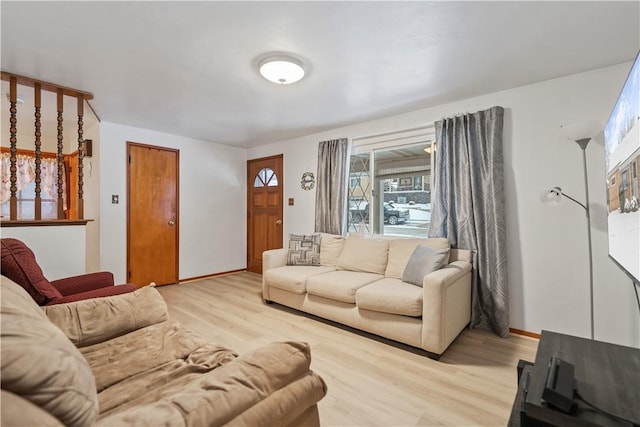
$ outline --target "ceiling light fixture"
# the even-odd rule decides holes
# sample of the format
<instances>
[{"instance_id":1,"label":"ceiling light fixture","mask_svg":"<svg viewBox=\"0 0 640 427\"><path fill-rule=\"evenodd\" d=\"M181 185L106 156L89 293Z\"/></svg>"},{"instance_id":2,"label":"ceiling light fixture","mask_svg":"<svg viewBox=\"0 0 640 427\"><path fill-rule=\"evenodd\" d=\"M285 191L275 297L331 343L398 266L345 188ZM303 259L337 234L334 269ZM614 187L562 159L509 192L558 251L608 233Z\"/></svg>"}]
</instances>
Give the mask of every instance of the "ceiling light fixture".
<instances>
[{"instance_id":1,"label":"ceiling light fixture","mask_svg":"<svg viewBox=\"0 0 640 427\"><path fill-rule=\"evenodd\" d=\"M304 67L301 61L291 57L286 57L269 57L260 62L259 69L260 73L265 79L278 84L289 84L294 83L300 80L304 77L305 73Z\"/></svg>"}]
</instances>

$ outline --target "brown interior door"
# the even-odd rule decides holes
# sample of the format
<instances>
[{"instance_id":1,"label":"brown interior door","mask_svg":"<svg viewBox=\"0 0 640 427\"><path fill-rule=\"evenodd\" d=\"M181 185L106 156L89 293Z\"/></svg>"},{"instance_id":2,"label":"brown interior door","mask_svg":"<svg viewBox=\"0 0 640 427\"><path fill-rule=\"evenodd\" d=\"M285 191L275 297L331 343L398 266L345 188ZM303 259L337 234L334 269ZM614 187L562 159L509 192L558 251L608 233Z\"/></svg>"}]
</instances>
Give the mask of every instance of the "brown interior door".
<instances>
[{"instance_id":1,"label":"brown interior door","mask_svg":"<svg viewBox=\"0 0 640 427\"><path fill-rule=\"evenodd\" d=\"M248 206L247 241L247 270L262 274L262 253L268 249L283 248L283 155L264 158L247 161L247 171L248 175L247 184Z\"/></svg>"},{"instance_id":2,"label":"brown interior door","mask_svg":"<svg viewBox=\"0 0 640 427\"><path fill-rule=\"evenodd\" d=\"M180 151L128 142L128 223L127 256L128 282L141 286L154 282L159 285L178 283L178 200L179 152Z\"/></svg>"}]
</instances>

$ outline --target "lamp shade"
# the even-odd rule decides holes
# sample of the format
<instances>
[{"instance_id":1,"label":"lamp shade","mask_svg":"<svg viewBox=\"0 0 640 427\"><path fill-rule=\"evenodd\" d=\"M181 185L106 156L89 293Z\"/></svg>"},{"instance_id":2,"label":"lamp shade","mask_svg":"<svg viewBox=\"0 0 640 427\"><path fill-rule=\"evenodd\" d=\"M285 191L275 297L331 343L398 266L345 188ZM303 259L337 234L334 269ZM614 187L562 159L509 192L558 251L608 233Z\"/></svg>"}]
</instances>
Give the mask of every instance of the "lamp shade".
<instances>
[{"instance_id":1,"label":"lamp shade","mask_svg":"<svg viewBox=\"0 0 640 427\"><path fill-rule=\"evenodd\" d=\"M265 79L278 84L289 84L294 83L300 80L304 77L305 73L304 67L302 63L296 59L289 57L271 57L262 61L259 66L260 73Z\"/></svg>"}]
</instances>

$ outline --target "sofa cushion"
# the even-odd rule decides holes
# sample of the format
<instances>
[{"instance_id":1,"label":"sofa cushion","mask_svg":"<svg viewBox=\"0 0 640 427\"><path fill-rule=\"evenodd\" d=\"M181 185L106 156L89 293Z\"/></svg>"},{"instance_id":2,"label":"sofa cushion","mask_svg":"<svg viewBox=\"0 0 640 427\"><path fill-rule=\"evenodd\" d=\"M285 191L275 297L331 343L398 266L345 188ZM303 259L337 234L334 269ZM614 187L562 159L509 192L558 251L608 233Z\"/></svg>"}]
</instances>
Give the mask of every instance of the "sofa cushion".
<instances>
[{"instance_id":1,"label":"sofa cushion","mask_svg":"<svg viewBox=\"0 0 640 427\"><path fill-rule=\"evenodd\" d=\"M408 283L421 287L423 286L423 280L426 275L443 267L449 257L449 248L445 249L435 250L426 246L418 245L415 249L406 266L402 277L402 281Z\"/></svg>"},{"instance_id":2,"label":"sofa cushion","mask_svg":"<svg viewBox=\"0 0 640 427\"><path fill-rule=\"evenodd\" d=\"M422 315L423 300L423 289L394 278L384 278L363 287L356 291L356 305L360 308L379 312L409 316L418 317Z\"/></svg>"},{"instance_id":3,"label":"sofa cushion","mask_svg":"<svg viewBox=\"0 0 640 427\"><path fill-rule=\"evenodd\" d=\"M440 250L449 249L449 241L445 238L428 238L406 239L398 238L390 241L388 260L385 272L385 277L389 277L401 279L406 266L415 249L419 245L429 247L435 250ZM444 263L448 263L448 255Z\"/></svg>"},{"instance_id":4,"label":"sofa cushion","mask_svg":"<svg viewBox=\"0 0 640 427\"><path fill-rule=\"evenodd\" d=\"M1 280L2 297L1 306L1 355L2 365L0 375L2 379L2 388L22 397L53 415L65 425L82 426L90 426L98 417L98 404L95 380L88 363L78 350L56 326L47 319L42 310L27 293L23 288L3 276Z\"/></svg>"},{"instance_id":5,"label":"sofa cushion","mask_svg":"<svg viewBox=\"0 0 640 427\"><path fill-rule=\"evenodd\" d=\"M269 344L237 357L213 363L209 360L201 360L201 355L194 358L193 353L184 359L177 359L166 366L171 369L167 374L162 368L145 372L140 376L130 377L101 393L101 404L103 394L122 400L123 404L114 408L107 404L97 426L157 426L161 425L184 426L220 426L225 425L261 427L291 425L282 420L293 418L318 401L326 394L326 386L320 377L309 371L311 358L309 344L294 342L279 342ZM214 354L216 349L209 348L202 352L198 348L194 353ZM286 389L289 393L277 394ZM130 393L138 389L141 393ZM253 409L261 409L256 414Z\"/></svg>"},{"instance_id":6,"label":"sofa cushion","mask_svg":"<svg viewBox=\"0 0 640 427\"><path fill-rule=\"evenodd\" d=\"M306 284L309 277L320 274L335 271L334 267L312 266L283 266L266 270L263 274L265 285L271 286L299 294L303 294L307 292Z\"/></svg>"},{"instance_id":7,"label":"sofa cushion","mask_svg":"<svg viewBox=\"0 0 640 427\"><path fill-rule=\"evenodd\" d=\"M1 241L1 258L2 274L10 279L24 288L39 305L44 305L51 301L63 296L44 276L42 271L36 261L34 253L22 241L11 238L3 238Z\"/></svg>"},{"instance_id":8,"label":"sofa cushion","mask_svg":"<svg viewBox=\"0 0 640 427\"><path fill-rule=\"evenodd\" d=\"M367 238L356 233L351 233L347 238L340 256L337 263L338 270L345 270L365 272L379 274L384 274L387 264L389 245L390 241L381 239Z\"/></svg>"},{"instance_id":9,"label":"sofa cushion","mask_svg":"<svg viewBox=\"0 0 640 427\"><path fill-rule=\"evenodd\" d=\"M207 343L205 339L174 321L167 321L140 329L108 341L81 348L80 351L86 359L94 373L100 406L100 415L133 400L133 395L128 390L151 390L161 386L171 379L186 374L197 364L207 365L212 369L236 358L236 353L228 349Z\"/></svg>"},{"instance_id":10,"label":"sofa cushion","mask_svg":"<svg viewBox=\"0 0 640 427\"><path fill-rule=\"evenodd\" d=\"M319 234L307 235L290 234L289 239L289 249L287 255L287 265L307 265L316 266L320 265L320 249L321 237Z\"/></svg>"},{"instance_id":11,"label":"sofa cushion","mask_svg":"<svg viewBox=\"0 0 640 427\"><path fill-rule=\"evenodd\" d=\"M345 244L346 238L342 236L324 233L320 233L321 237L320 261L320 265L325 266L335 267Z\"/></svg>"},{"instance_id":12,"label":"sofa cushion","mask_svg":"<svg viewBox=\"0 0 640 427\"><path fill-rule=\"evenodd\" d=\"M338 301L349 303L355 303L355 293L361 287L383 278L383 276L378 274L340 270L310 277L307 281L307 293Z\"/></svg>"},{"instance_id":13,"label":"sofa cushion","mask_svg":"<svg viewBox=\"0 0 640 427\"><path fill-rule=\"evenodd\" d=\"M147 286L128 293L100 298L95 298L64 304L43 307L44 312L51 321L62 330L76 347L82 347L111 339L128 333L146 326L166 321L168 317L166 304L160 293L153 287Z\"/></svg>"}]
</instances>

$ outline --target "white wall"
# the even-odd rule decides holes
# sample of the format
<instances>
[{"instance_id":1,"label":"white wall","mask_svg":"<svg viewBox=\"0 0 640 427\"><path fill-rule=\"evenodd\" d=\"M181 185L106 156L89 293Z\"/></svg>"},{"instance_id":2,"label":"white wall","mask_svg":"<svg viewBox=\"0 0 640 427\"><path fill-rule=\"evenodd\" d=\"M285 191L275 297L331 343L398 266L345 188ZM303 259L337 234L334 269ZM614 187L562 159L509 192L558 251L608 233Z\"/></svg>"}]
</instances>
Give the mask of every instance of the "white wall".
<instances>
[{"instance_id":1,"label":"white wall","mask_svg":"<svg viewBox=\"0 0 640 427\"><path fill-rule=\"evenodd\" d=\"M606 121L631 66L630 63L543 82L422 110L250 149L247 155L249 159L284 153L285 198L295 197L295 206L285 206L285 234L314 232L314 209L315 191L302 191L299 184L302 173L307 170L315 172L317 165L317 142L342 137L354 138L385 132L407 129L427 124L447 116L484 109L497 105L505 107L504 145L507 222L508 274L510 286L511 327L537 333L544 329L585 337L590 337L589 288L586 219L582 209L570 202L553 208L540 202L544 190L556 185L580 200L585 200L581 152L578 146L563 136L560 126L592 119ZM640 316L630 280L607 258L607 247L604 166L604 151L601 138L591 142L587 150L593 222L594 265L595 337L599 340L640 347Z\"/></svg>"},{"instance_id":2,"label":"white wall","mask_svg":"<svg viewBox=\"0 0 640 427\"><path fill-rule=\"evenodd\" d=\"M84 139L92 139L93 149L92 157L85 157L83 163L83 187L84 209L84 218L93 220L87 223L86 228L86 272L100 271L100 185L99 164L100 130L100 123L95 119L86 124L84 135Z\"/></svg>"},{"instance_id":3,"label":"white wall","mask_svg":"<svg viewBox=\"0 0 640 427\"><path fill-rule=\"evenodd\" d=\"M37 261L45 277L49 280L53 280L78 275L85 273L85 248L86 230L84 225L75 226L42 226L20 227L2 227L2 238L15 238L22 241L34 252Z\"/></svg>"},{"instance_id":4,"label":"white wall","mask_svg":"<svg viewBox=\"0 0 640 427\"><path fill-rule=\"evenodd\" d=\"M100 136L100 241L101 269L113 271L117 282L124 282L126 277L126 221L127 217L126 156L126 141L180 149L180 166L179 278L183 279L246 268L246 203L245 190L246 150L168 134L110 123L102 121ZM119 204L111 204L111 194L119 195Z\"/></svg>"}]
</instances>

